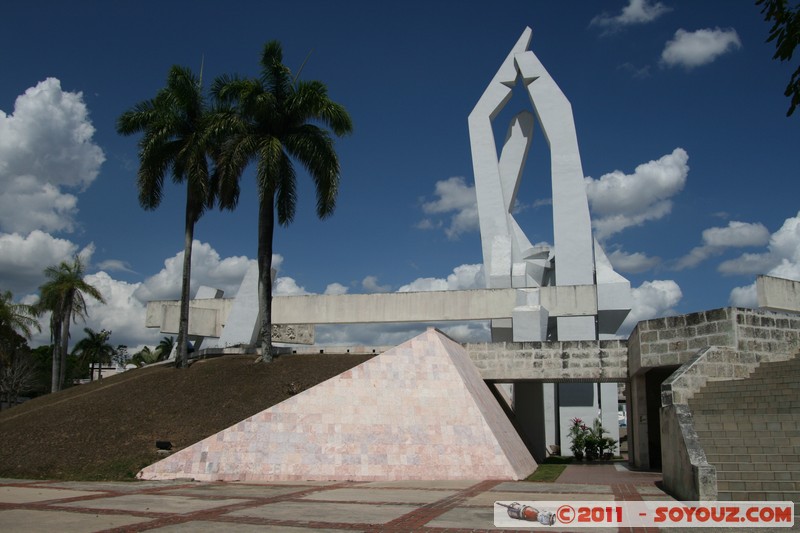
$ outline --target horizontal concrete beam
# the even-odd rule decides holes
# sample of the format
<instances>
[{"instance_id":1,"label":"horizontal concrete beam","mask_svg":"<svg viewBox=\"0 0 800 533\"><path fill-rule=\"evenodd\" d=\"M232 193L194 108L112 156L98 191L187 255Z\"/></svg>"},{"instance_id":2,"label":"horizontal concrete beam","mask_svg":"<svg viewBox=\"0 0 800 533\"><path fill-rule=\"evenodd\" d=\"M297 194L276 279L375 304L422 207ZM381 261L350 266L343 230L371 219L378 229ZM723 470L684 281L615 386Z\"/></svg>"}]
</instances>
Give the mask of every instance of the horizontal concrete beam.
<instances>
[{"instance_id":1,"label":"horizontal concrete beam","mask_svg":"<svg viewBox=\"0 0 800 533\"><path fill-rule=\"evenodd\" d=\"M314 295L277 297L273 299L273 322L278 323L301 323L326 324L421 322L483 320L512 317L512 313L517 304L517 289L481 289L477 290L338 295ZM550 316L581 316L597 314L597 299L594 285L580 286L554 286L541 288L541 305L548 310Z\"/></svg>"},{"instance_id":2,"label":"horizontal concrete beam","mask_svg":"<svg viewBox=\"0 0 800 533\"><path fill-rule=\"evenodd\" d=\"M485 289L473 290L341 295L280 296L273 298L273 324L340 324L461 321L511 318L518 303L519 289ZM597 295L594 285L580 286L552 286L539 288L541 305L548 310L550 317L567 316L587 316L597 314ZM200 299L190 301L190 335L219 337L233 305L233 299ZM179 303L173 300L148 301L145 327L160 328L162 333L171 334L178 333ZM257 316L257 309L252 309L253 316Z\"/></svg>"}]
</instances>

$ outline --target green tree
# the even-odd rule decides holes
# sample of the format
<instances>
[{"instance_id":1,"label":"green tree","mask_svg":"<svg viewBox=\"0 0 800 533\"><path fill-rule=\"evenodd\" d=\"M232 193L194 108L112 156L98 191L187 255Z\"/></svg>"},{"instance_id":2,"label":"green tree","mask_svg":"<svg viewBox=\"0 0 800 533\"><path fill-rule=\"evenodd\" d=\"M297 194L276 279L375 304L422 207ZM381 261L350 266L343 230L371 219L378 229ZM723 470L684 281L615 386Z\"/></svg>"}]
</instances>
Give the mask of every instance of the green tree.
<instances>
[{"instance_id":1,"label":"green tree","mask_svg":"<svg viewBox=\"0 0 800 533\"><path fill-rule=\"evenodd\" d=\"M224 76L215 81L212 92L223 105L232 107L222 122L226 134L218 162L220 207L234 208L238 200L241 176L249 163L256 162L256 181L259 198L258 243L260 334L263 362L272 361L271 328L272 277L271 270L275 216L281 225L287 225L293 220L296 204L296 180L294 162L299 162L308 172L316 187L316 212L322 219L333 213L340 179L340 165L330 131L338 137L352 132L352 122L344 107L328 98L326 86L318 81L299 81L282 62L282 48L276 40L265 44L260 60L261 76L255 80Z\"/></svg>"},{"instance_id":2,"label":"green tree","mask_svg":"<svg viewBox=\"0 0 800 533\"><path fill-rule=\"evenodd\" d=\"M185 368L188 364L187 340L188 330L192 247L195 224L206 210L213 205L215 196L211 184L211 160L215 144L209 134L209 125L212 114L204 97L200 80L188 69L174 65L169 71L166 87L160 90L154 98L139 103L119 117L117 123L118 134L127 135L143 132L139 145L138 193L140 205L147 210L157 209L162 200L165 176L169 172L174 183L186 183L186 195L183 268L182 273L177 355L176 366Z\"/></svg>"},{"instance_id":3,"label":"green tree","mask_svg":"<svg viewBox=\"0 0 800 533\"><path fill-rule=\"evenodd\" d=\"M141 367L142 366L154 363L159 360L159 355L157 350L151 350L149 346L145 346L142 350L134 354L130 361L131 363Z\"/></svg>"},{"instance_id":4,"label":"green tree","mask_svg":"<svg viewBox=\"0 0 800 533\"><path fill-rule=\"evenodd\" d=\"M767 42L775 41L776 51L773 58L783 61L790 61L794 51L800 42L800 2L790 8L788 0L756 0L756 5L762 6L761 12L764 16L766 21L773 22ZM800 103L800 66L793 72L784 94L791 99L789 108L786 116L791 116Z\"/></svg>"},{"instance_id":5,"label":"green tree","mask_svg":"<svg viewBox=\"0 0 800 533\"><path fill-rule=\"evenodd\" d=\"M158 359L163 360L168 359L173 349L175 342L175 338L172 336L164 336L156 348L156 352L158 353Z\"/></svg>"},{"instance_id":6,"label":"green tree","mask_svg":"<svg viewBox=\"0 0 800 533\"><path fill-rule=\"evenodd\" d=\"M0 292L0 328L7 328L20 334L26 339L30 339L32 334L32 329L41 330L40 324L36 318L38 313L35 307L29 305L14 303L13 298L13 294L9 291Z\"/></svg>"},{"instance_id":7,"label":"green tree","mask_svg":"<svg viewBox=\"0 0 800 533\"><path fill-rule=\"evenodd\" d=\"M53 363L51 383L51 392L58 392L63 386L66 369L66 359L69 340L69 333L70 321L76 321L79 317L84 320L87 316L87 309L84 294L102 303L106 303L100 291L84 280L84 266L79 256L75 256L71 263L64 261L58 265L46 268L44 274L48 281L40 287L40 300L37 306L38 311L51 311L50 325L51 333L51 341L54 345L53 354Z\"/></svg>"},{"instance_id":8,"label":"green tree","mask_svg":"<svg viewBox=\"0 0 800 533\"><path fill-rule=\"evenodd\" d=\"M110 363L115 351L114 347L108 342L112 332L104 329L99 332L96 332L90 328L84 328L86 337L79 341L73 348L72 355L78 358L79 367L84 367L88 363L90 371L90 381L93 381L95 364L98 363L98 377L101 378L102 366L103 363Z\"/></svg>"}]
</instances>

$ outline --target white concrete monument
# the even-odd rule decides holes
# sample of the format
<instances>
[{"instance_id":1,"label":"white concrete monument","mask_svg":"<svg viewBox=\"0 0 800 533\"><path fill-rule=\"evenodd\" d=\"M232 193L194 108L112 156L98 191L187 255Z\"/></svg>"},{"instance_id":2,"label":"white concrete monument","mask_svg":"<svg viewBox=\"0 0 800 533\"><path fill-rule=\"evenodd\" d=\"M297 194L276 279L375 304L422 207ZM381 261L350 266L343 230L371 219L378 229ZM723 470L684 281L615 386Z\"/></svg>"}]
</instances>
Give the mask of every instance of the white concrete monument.
<instances>
[{"instance_id":1,"label":"white concrete monument","mask_svg":"<svg viewBox=\"0 0 800 533\"><path fill-rule=\"evenodd\" d=\"M589 340L599 338L599 334L614 334L629 311L631 300L629 282L614 271L598 243L593 240L584 178L570 103L533 52L527 50L533 32L527 27L477 103L468 119L487 288L519 288L513 320L496 320L492 322L493 340L535 341L546 340ZM533 136L535 120L540 125L550 149L554 240L553 249L533 246L514 218L512 211ZM593 285L597 287L597 315L558 316L548 338L549 311L540 303L539 288L550 285L561 286ZM512 119L499 159L492 123L511 98L514 88L520 85L528 91L534 114L523 110Z\"/></svg>"}]
</instances>

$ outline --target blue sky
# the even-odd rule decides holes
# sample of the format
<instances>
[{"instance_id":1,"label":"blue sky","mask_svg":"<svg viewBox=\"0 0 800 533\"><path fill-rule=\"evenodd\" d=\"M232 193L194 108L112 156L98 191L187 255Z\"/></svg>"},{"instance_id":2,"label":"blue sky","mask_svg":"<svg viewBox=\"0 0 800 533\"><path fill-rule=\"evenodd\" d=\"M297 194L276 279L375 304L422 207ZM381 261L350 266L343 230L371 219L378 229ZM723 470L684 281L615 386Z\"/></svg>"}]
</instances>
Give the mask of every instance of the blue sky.
<instances>
[{"instance_id":1,"label":"blue sky","mask_svg":"<svg viewBox=\"0 0 800 533\"><path fill-rule=\"evenodd\" d=\"M34 0L5 7L0 27L0 286L26 302L34 301L44 268L81 251L89 261L89 279L105 293L108 306L91 306L88 327L113 329L112 343L156 344L159 332L144 329L144 302L150 298L178 298L184 190L171 184L158 211L141 210L136 194L137 138L116 135L115 119L133 104L156 95L173 63L201 70L207 86L219 74L257 75L259 50L272 38L283 44L285 63L296 70L310 52L301 77L325 81L331 97L345 105L354 120L355 132L337 143L343 170L336 215L325 221L316 220L311 182L301 175L295 223L276 232L280 293L360 292L480 287L481 260L466 117L526 25L534 28L531 47L572 103L595 230L616 268L631 281L636 304L630 321L731 305L754 305L754 276L769 273L800 280L800 209L797 159L800 117L785 118L789 101L782 94L794 66L773 60L774 45L765 41L769 27L752 1L626 0L612 1L382 2L66 2ZM249 172L236 212L208 212L197 225L193 285L216 285L232 295L257 248L255 185ZM515 217L533 242L551 242L547 146L538 134L530 155ZM322 341L392 344L411 335L408 325L322 329ZM450 332L465 339L485 336L484 325L455 326ZM508 114L530 106L522 96L509 103ZM495 128L505 134L503 114Z\"/></svg>"}]
</instances>

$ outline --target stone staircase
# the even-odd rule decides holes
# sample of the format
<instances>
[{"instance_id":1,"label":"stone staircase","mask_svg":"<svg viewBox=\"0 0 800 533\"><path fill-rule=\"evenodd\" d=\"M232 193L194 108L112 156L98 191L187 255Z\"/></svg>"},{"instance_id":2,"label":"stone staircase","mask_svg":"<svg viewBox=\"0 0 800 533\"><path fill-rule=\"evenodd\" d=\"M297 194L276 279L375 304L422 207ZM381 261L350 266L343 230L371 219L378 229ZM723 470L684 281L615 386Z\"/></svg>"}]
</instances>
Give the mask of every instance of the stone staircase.
<instances>
[{"instance_id":1,"label":"stone staircase","mask_svg":"<svg viewBox=\"0 0 800 533\"><path fill-rule=\"evenodd\" d=\"M748 378L743 380L710 382L689 401L696 431L707 457L708 462L717 468L718 500L737 501L792 501L800 504L800 356L790 360L772 363L762 363Z\"/></svg>"}]
</instances>

